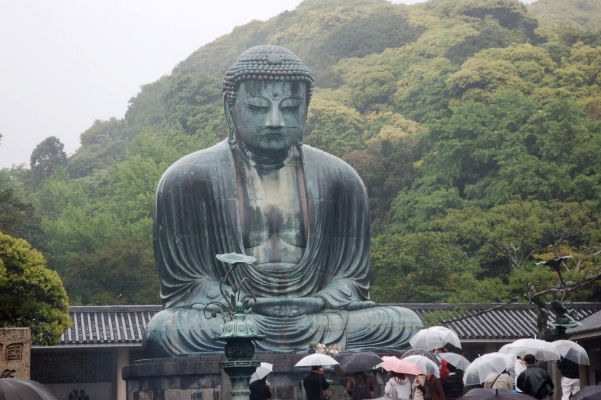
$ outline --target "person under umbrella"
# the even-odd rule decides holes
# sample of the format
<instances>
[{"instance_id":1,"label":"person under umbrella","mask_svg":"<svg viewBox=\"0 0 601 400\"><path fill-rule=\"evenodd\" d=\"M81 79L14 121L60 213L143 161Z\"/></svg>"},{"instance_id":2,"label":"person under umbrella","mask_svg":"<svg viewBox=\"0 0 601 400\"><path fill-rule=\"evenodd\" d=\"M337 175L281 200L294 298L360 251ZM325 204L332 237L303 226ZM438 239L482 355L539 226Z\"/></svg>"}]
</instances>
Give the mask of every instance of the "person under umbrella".
<instances>
[{"instance_id":1,"label":"person under umbrella","mask_svg":"<svg viewBox=\"0 0 601 400\"><path fill-rule=\"evenodd\" d=\"M367 374L363 371L356 371L354 375L350 377L347 383L346 391L349 396L351 400L359 400L370 399L374 398L375 389L373 376L371 374Z\"/></svg>"},{"instance_id":2,"label":"person under umbrella","mask_svg":"<svg viewBox=\"0 0 601 400\"><path fill-rule=\"evenodd\" d=\"M493 379L511 367L513 362L514 356L509 354L495 353L488 353L477 358L468 366L464 372L463 380L465 385L468 386L478 385L490 379Z\"/></svg>"},{"instance_id":3,"label":"person under umbrella","mask_svg":"<svg viewBox=\"0 0 601 400\"><path fill-rule=\"evenodd\" d=\"M513 390L514 386L513 381L507 370L506 370L499 374L495 373L490 373L486 380L483 386L486 389L500 389Z\"/></svg>"},{"instance_id":4,"label":"person under umbrella","mask_svg":"<svg viewBox=\"0 0 601 400\"><path fill-rule=\"evenodd\" d=\"M557 366L560 371L562 376L561 378L562 400L568 400L576 393L580 390L579 366L577 363L562 356L560 360L557 362Z\"/></svg>"},{"instance_id":5,"label":"person under umbrella","mask_svg":"<svg viewBox=\"0 0 601 400\"><path fill-rule=\"evenodd\" d=\"M522 392L540 400L545 398L549 395L553 394L554 385L551 379L545 370L544 370L535 366L536 360L533 354L527 354L524 358L527 368L527 369L518 376L517 382L517 386Z\"/></svg>"},{"instance_id":6,"label":"person under umbrella","mask_svg":"<svg viewBox=\"0 0 601 400\"><path fill-rule=\"evenodd\" d=\"M316 365L311 367L311 373L303 378L303 386L306 392L307 396L307 400L320 400L321 395L323 391L329 388L329 384L323 375L323 369L320 365Z\"/></svg>"},{"instance_id":7,"label":"person under umbrella","mask_svg":"<svg viewBox=\"0 0 601 400\"><path fill-rule=\"evenodd\" d=\"M386 395L393 399L411 399L411 383L405 374L391 371L391 377L387 382L384 390Z\"/></svg>"},{"instance_id":8,"label":"person under umbrella","mask_svg":"<svg viewBox=\"0 0 601 400\"><path fill-rule=\"evenodd\" d=\"M273 365L269 363L262 362L261 364L252 375L249 386L250 392L249 400L265 400L271 398L270 383L266 381L267 375L272 372Z\"/></svg>"},{"instance_id":9,"label":"person under umbrella","mask_svg":"<svg viewBox=\"0 0 601 400\"><path fill-rule=\"evenodd\" d=\"M429 371L426 374L425 383L416 385L416 389L423 393L423 398L426 400L429 396L431 400L446 400L444 392L441 384L439 379Z\"/></svg>"},{"instance_id":10,"label":"person under umbrella","mask_svg":"<svg viewBox=\"0 0 601 400\"><path fill-rule=\"evenodd\" d=\"M561 381L562 395L562 400L567 400L580 390L579 369L579 365L591 365L586 350L576 343L569 340L559 340L552 343L562 356L557 366L562 375Z\"/></svg>"},{"instance_id":11,"label":"person under umbrella","mask_svg":"<svg viewBox=\"0 0 601 400\"><path fill-rule=\"evenodd\" d=\"M455 400L463 395L463 384L461 376L457 374L457 371L455 366L449 363L447 366L449 372L447 377L442 380L442 387L446 400Z\"/></svg>"}]
</instances>

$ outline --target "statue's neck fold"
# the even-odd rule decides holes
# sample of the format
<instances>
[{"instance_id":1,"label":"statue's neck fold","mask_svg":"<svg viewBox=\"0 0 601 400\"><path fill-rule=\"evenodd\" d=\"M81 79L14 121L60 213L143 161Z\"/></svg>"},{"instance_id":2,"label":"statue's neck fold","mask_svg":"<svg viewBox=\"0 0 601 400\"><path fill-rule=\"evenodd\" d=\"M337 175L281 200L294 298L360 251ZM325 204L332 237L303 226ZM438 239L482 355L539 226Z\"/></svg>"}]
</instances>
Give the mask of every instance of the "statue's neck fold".
<instances>
[{"instance_id":1,"label":"statue's neck fold","mask_svg":"<svg viewBox=\"0 0 601 400\"><path fill-rule=\"evenodd\" d=\"M261 170L268 171L281 169L283 167L288 164L294 155L294 146L292 146L287 150L280 152L274 152L267 155L260 155L253 152L245 146L243 141L240 141L235 145L231 147L238 152L242 161L249 166Z\"/></svg>"}]
</instances>

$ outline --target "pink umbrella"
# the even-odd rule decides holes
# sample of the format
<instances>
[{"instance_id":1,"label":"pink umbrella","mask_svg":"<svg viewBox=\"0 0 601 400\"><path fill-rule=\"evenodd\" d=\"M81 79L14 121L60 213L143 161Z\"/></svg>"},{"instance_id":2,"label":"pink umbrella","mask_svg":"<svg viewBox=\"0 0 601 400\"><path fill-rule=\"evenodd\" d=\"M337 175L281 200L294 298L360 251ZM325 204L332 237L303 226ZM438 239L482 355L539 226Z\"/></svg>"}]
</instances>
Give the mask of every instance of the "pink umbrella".
<instances>
[{"instance_id":1,"label":"pink umbrella","mask_svg":"<svg viewBox=\"0 0 601 400\"><path fill-rule=\"evenodd\" d=\"M382 368L388 371L392 371L398 373L402 373L412 375L418 375L422 374L420 367L410 362L395 357L384 361L381 365Z\"/></svg>"}]
</instances>

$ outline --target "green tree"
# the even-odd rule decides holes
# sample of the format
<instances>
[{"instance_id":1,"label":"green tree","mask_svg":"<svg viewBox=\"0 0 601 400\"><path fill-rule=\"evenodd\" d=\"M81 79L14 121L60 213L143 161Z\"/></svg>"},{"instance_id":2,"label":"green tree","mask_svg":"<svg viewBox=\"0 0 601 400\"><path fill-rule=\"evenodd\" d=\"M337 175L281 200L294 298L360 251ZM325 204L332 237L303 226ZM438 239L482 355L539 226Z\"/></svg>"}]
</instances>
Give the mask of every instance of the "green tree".
<instances>
[{"instance_id":1,"label":"green tree","mask_svg":"<svg viewBox=\"0 0 601 400\"><path fill-rule=\"evenodd\" d=\"M56 343L63 332L71 323L68 312L69 304L66 292L57 273L46 268L45 261L41 253L32 249L25 240L13 238L0 232L0 324L4 327L27 327L31 329L33 343L39 345L51 345Z\"/></svg>"},{"instance_id":2,"label":"green tree","mask_svg":"<svg viewBox=\"0 0 601 400\"><path fill-rule=\"evenodd\" d=\"M38 144L32 153L30 159L30 165L32 173L34 187L38 186L51 176L54 171L67 165L67 158L66 154L63 150L64 146L57 137L51 136Z\"/></svg>"},{"instance_id":3,"label":"green tree","mask_svg":"<svg viewBox=\"0 0 601 400\"><path fill-rule=\"evenodd\" d=\"M425 232L406 235L382 235L372 240L371 255L371 275L373 286L370 293L376 302L446 302L457 289L457 284L463 274L473 275L478 267L456 243L456 237L453 233Z\"/></svg>"},{"instance_id":4,"label":"green tree","mask_svg":"<svg viewBox=\"0 0 601 400\"><path fill-rule=\"evenodd\" d=\"M94 249L91 253L84 252L71 255L67 267L65 277L65 286L69 294L77 303L105 305L114 304L160 304L159 291L159 282L152 254L149 250L149 244L137 238L128 238L123 240L111 240L105 248Z\"/></svg>"}]
</instances>

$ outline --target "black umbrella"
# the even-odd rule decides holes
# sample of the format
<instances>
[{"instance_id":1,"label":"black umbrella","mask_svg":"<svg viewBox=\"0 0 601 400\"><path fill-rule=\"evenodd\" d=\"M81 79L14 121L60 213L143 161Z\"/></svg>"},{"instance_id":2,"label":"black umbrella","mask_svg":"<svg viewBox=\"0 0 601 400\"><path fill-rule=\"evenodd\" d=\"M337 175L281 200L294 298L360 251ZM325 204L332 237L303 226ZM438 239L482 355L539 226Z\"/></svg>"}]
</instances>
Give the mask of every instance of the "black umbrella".
<instances>
[{"instance_id":1,"label":"black umbrella","mask_svg":"<svg viewBox=\"0 0 601 400\"><path fill-rule=\"evenodd\" d=\"M458 399L475 400L532 400L536 398L527 395L522 393L518 393L505 389L485 389L477 388L471 390Z\"/></svg>"},{"instance_id":2,"label":"black umbrella","mask_svg":"<svg viewBox=\"0 0 601 400\"><path fill-rule=\"evenodd\" d=\"M40 383L35 381L15 378L2 378L0 381L0 400L58 400L50 391L49 389Z\"/></svg>"},{"instance_id":3,"label":"black umbrella","mask_svg":"<svg viewBox=\"0 0 601 400\"><path fill-rule=\"evenodd\" d=\"M601 400L601 386L597 385L592 386L588 386L583 388L572 396L572 400Z\"/></svg>"},{"instance_id":4,"label":"black umbrella","mask_svg":"<svg viewBox=\"0 0 601 400\"><path fill-rule=\"evenodd\" d=\"M360 352L347 355L340 362L340 367L345 374L363 371L367 371L371 370L374 366L383 362L383 360L376 354L372 352Z\"/></svg>"},{"instance_id":5,"label":"black umbrella","mask_svg":"<svg viewBox=\"0 0 601 400\"><path fill-rule=\"evenodd\" d=\"M442 365L439 359L430 351L422 349L412 349L407 351L401 356L401 360L402 359L406 357L414 355L419 355L424 356L428 358L437 364L438 367L440 368Z\"/></svg>"}]
</instances>

